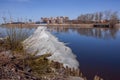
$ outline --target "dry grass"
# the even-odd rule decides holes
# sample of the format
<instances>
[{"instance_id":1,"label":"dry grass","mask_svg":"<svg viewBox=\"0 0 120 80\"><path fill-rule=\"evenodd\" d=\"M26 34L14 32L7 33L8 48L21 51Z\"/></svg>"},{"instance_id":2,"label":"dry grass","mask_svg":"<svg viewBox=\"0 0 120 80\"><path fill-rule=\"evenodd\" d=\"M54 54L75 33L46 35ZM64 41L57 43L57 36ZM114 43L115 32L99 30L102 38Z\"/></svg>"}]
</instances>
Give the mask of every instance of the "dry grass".
<instances>
[{"instance_id":1,"label":"dry grass","mask_svg":"<svg viewBox=\"0 0 120 80\"><path fill-rule=\"evenodd\" d=\"M37 77L42 77L40 76L47 74L45 73L49 73L50 65L48 58L47 60L46 57L50 56L50 54L46 54L39 57L36 57L32 55L30 56L29 54L29 57L26 61L26 62L32 69L34 73Z\"/></svg>"},{"instance_id":2,"label":"dry grass","mask_svg":"<svg viewBox=\"0 0 120 80\"><path fill-rule=\"evenodd\" d=\"M22 51L24 50L23 47L22 43L20 43L28 37L28 33L26 32L21 28L17 29L19 28L10 28L6 31L7 33L7 37L5 42L6 48L7 48L12 51L19 51L17 52Z\"/></svg>"}]
</instances>

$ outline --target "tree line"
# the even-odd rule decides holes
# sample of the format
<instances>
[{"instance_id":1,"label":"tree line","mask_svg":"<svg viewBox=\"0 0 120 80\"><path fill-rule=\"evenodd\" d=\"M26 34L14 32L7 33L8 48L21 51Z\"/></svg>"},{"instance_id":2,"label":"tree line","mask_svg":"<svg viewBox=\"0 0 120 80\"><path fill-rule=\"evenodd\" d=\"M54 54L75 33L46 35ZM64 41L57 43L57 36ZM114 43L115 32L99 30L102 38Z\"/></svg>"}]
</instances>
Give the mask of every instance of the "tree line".
<instances>
[{"instance_id":1,"label":"tree line","mask_svg":"<svg viewBox=\"0 0 120 80\"><path fill-rule=\"evenodd\" d=\"M119 20L118 12L116 11L105 11L103 12L98 12L92 13L82 14L76 18L78 19L76 20L79 20L83 22L110 22L112 24L116 24Z\"/></svg>"}]
</instances>

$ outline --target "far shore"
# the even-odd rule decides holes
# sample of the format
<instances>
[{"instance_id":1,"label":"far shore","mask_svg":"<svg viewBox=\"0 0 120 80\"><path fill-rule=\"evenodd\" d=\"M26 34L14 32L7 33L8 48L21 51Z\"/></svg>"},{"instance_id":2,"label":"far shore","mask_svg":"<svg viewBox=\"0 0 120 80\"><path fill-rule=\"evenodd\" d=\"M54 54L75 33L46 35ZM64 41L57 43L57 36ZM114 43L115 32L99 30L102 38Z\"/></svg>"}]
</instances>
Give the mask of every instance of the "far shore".
<instances>
[{"instance_id":1,"label":"far shore","mask_svg":"<svg viewBox=\"0 0 120 80\"><path fill-rule=\"evenodd\" d=\"M88 28L93 28L93 24L4 24L1 26L12 27L17 27L15 26L20 27L36 27L41 26L54 27L71 27L69 26L73 27L77 27Z\"/></svg>"},{"instance_id":2,"label":"far shore","mask_svg":"<svg viewBox=\"0 0 120 80\"><path fill-rule=\"evenodd\" d=\"M26 23L28 24L2 24L2 26L11 27L17 27L15 26L20 27L36 27L41 26L54 27L70 27L73 28L71 27L76 28L93 28L94 23L93 25L93 23L89 24L83 24L85 23L81 24L32 24ZM114 26L119 27L120 27L120 23L119 23Z\"/></svg>"}]
</instances>

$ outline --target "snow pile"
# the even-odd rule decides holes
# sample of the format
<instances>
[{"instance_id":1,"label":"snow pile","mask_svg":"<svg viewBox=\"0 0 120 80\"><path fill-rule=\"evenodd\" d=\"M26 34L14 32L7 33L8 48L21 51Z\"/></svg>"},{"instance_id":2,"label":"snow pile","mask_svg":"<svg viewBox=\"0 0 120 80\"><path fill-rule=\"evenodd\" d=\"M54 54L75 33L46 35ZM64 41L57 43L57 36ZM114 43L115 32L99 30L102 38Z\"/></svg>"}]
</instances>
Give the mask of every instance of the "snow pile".
<instances>
[{"instance_id":1,"label":"snow pile","mask_svg":"<svg viewBox=\"0 0 120 80\"><path fill-rule=\"evenodd\" d=\"M46 27L38 27L36 31L35 31L33 35L32 35L23 42L26 50L31 53L35 53L36 51L39 52L35 55L42 55L47 53L51 53L51 56L47 58L50 60L56 61L62 63L63 63L64 67L69 66L67 67L73 68L73 67L77 69L79 66L79 64L77 60L76 61L76 57L72 52L70 48L65 46L64 43L58 41L58 39L51 34L51 33L46 30Z\"/></svg>"}]
</instances>

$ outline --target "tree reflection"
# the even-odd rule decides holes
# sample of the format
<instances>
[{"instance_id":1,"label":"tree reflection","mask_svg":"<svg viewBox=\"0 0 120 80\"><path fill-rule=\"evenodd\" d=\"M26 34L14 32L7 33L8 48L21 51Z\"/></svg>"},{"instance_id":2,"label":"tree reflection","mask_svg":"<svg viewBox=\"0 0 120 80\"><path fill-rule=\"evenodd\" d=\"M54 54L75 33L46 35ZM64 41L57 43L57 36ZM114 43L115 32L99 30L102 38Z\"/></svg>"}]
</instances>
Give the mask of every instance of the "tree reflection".
<instances>
[{"instance_id":1,"label":"tree reflection","mask_svg":"<svg viewBox=\"0 0 120 80\"><path fill-rule=\"evenodd\" d=\"M118 31L118 29L114 28L111 29L107 28L88 28L90 29L82 28L84 29L78 28L80 29L76 29L79 34L80 32L80 35L89 36L101 39L115 39L116 38L116 34Z\"/></svg>"},{"instance_id":2,"label":"tree reflection","mask_svg":"<svg viewBox=\"0 0 120 80\"><path fill-rule=\"evenodd\" d=\"M116 35L119 29L115 28L80 28L66 27L50 27L50 30L54 32L54 31L59 32L68 32L70 30L75 31L81 35L85 36L92 37L100 39L115 39L116 37Z\"/></svg>"},{"instance_id":3,"label":"tree reflection","mask_svg":"<svg viewBox=\"0 0 120 80\"><path fill-rule=\"evenodd\" d=\"M71 28L61 27L48 27L48 29L52 32L69 32L67 31Z\"/></svg>"}]
</instances>

